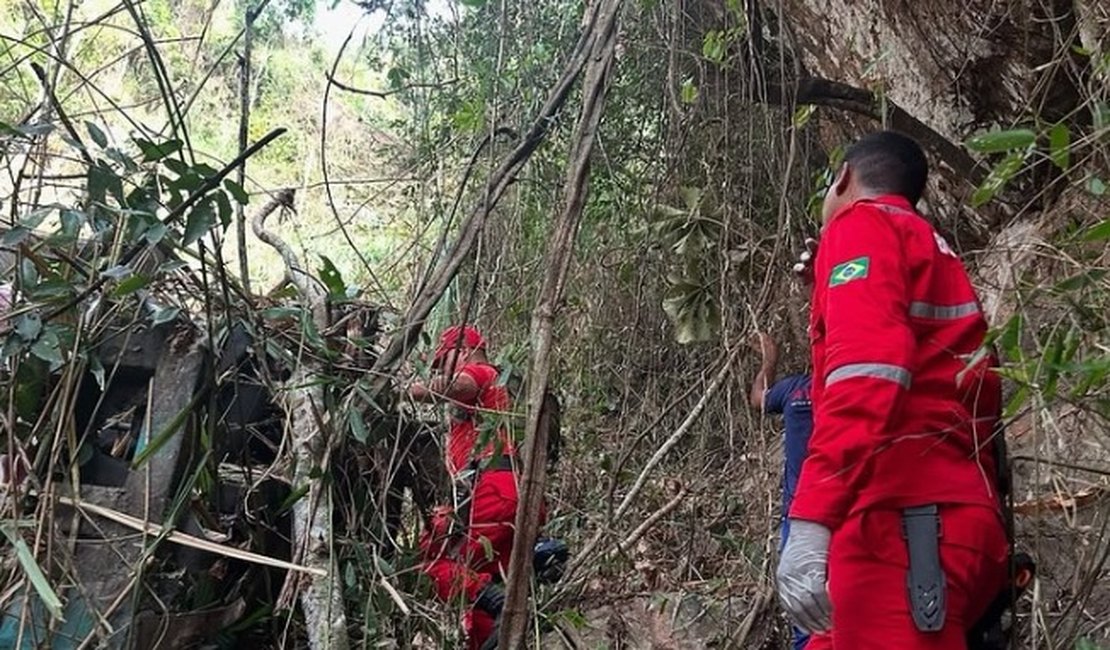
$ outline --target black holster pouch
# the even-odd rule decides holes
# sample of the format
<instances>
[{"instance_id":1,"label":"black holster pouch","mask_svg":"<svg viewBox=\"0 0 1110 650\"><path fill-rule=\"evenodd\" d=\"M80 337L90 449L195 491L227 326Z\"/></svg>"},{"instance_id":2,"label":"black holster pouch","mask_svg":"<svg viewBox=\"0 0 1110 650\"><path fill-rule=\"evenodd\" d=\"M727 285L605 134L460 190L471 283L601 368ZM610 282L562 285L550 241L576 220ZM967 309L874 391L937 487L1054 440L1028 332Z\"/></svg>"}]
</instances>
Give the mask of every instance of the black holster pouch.
<instances>
[{"instance_id":1,"label":"black holster pouch","mask_svg":"<svg viewBox=\"0 0 1110 650\"><path fill-rule=\"evenodd\" d=\"M921 632L935 632L943 629L946 612L946 579L940 562L939 543L941 532L938 507L935 503L930 505L907 508L902 511L903 534L908 548L909 568L907 572L907 587L910 608L915 625Z\"/></svg>"}]
</instances>

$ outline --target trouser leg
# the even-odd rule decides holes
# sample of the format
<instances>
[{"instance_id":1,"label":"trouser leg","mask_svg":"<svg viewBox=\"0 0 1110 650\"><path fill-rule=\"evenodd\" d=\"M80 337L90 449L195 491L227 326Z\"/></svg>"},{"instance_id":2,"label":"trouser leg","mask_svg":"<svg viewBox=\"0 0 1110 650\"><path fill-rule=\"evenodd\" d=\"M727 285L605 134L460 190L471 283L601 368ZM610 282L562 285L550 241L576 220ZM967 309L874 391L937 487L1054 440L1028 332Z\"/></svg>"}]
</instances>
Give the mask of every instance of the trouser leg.
<instances>
[{"instance_id":1,"label":"trouser leg","mask_svg":"<svg viewBox=\"0 0 1110 650\"><path fill-rule=\"evenodd\" d=\"M829 563L829 588L833 611L831 645L812 644L806 649L873 650L896 648L903 650L966 650L965 634L1003 585L1006 578L1008 545L997 513L985 507L947 505L940 508L941 533L939 551L947 589L947 608L944 628L935 632L920 632L913 622L906 585L908 554L902 531L901 511L895 510L872 510L855 514L833 535Z\"/></svg>"}]
</instances>

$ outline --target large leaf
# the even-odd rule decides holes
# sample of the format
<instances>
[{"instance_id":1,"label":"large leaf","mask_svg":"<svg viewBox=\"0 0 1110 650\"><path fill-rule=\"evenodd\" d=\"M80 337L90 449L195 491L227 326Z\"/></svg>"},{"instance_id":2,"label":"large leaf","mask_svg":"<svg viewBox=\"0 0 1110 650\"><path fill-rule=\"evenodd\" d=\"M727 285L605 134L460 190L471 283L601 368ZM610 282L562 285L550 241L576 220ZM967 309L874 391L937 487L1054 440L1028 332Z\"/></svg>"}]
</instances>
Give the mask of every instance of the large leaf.
<instances>
[{"instance_id":1,"label":"large leaf","mask_svg":"<svg viewBox=\"0 0 1110 650\"><path fill-rule=\"evenodd\" d=\"M680 94L682 102L686 104L692 104L696 102L699 96L699 90L692 77L688 77L683 82L680 89Z\"/></svg>"},{"instance_id":2,"label":"large leaf","mask_svg":"<svg viewBox=\"0 0 1110 650\"><path fill-rule=\"evenodd\" d=\"M1027 148L1036 142L1036 133L1029 129L1010 129L1012 130L996 131L978 135L971 138L966 143L969 149L982 153L1002 153Z\"/></svg>"},{"instance_id":3,"label":"large leaf","mask_svg":"<svg viewBox=\"0 0 1110 650\"><path fill-rule=\"evenodd\" d=\"M688 279L671 277L670 280L672 285L666 294L662 306L675 328L676 340L681 344L713 340L720 325L720 314L713 294L709 287Z\"/></svg>"},{"instance_id":4,"label":"large leaf","mask_svg":"<svg viewBox=\"0 0 1110 650\"><path fill-rule=\"evenodd\" d=\"M341 274L332 262L327 256L320 255L323 265L319 270L318 273L321 280L327 288L329 293L333 297L337 297L342 298L346 297L347 288Z\"/></svg>"},{"instance_id":5,"label":"large leaf","mask_svg":"<svg viewBox=\"0 0 1110 650\"><path fill-rule=\"evenodd\" d=\"M724 32L720 30L711 30L705 34L703 41L702 53L705 58L718 65L722 63L725 57L727 43Z\"/></svg>"},{"instance_id":6,"label":"large leaf","mask_svg":"<svg viewBox=\"0 0 1110 650\"><path fill-rule=\"evenodd\" d=\"M1083 236L1083 239L1087 241L1101 241L1110 238L1110 219L1108 219L1098 224L1097 224L1086 231Z\"/></svg>"},{"instance_id":7,"label":"large leaf","mask_svg":"<svg viewBox=\"0 0 1110 650\"><path fill-rule=\"evenodd\" d=\"M1107 187L1105 182L1100 178L1096 176L1093 176L1088 179L1086 187L1087 191L1093 195L1100 197L1107 193Z\"/></svg>"},{"instance_id":8,"label":"large leaf","mask_svg":"<svg viewBox=\"0 0 1110 650\"><path fill-rule=\"evenodd\" d=\"M144 162L153 162L161 160L175 153L181 149L183 145L182 141L177 139L173 139L158 143L153 142L142 138L136 138L135 141L142 153Z\"/></svg>"},{"instance_id":9,"label":"large leaf","mask_svg":"<svg viewBox=\"0 0 1110 650\"><path fill-rule=\"evenodd\" d=\"M63 604L53 589L49 581L37 563L33 554L16 527L6 521L0 524L0 531L15 551L18 561L39 597L53 618L61 621Z\"/></svg>"},{"instance_id":10,"label":"large leaf","mask_svg":"<svg viewBox=\"0 0 1110 650\"><path fill-rule=\"evenodd\" d=\"M249 195L241 185L230 179L225 179L224 186L228 192L232 195L236 202L242 205L247 205L249 202Z\"/></svg>"},{"instance_id":11,"label":"large leaf","mask_svg":"<svg viewBox=\"0 0 1110 650\"><path fill-rule=\"evenodd\" d=\"M61 343L53 332L47 331L31 346L31 353L35 356L50 364L51 370L55 370L64 364L64 358L61 348Z\"/></svg>"},{"instance_id":12,"label":"large leaf","mask_svg":"<svg viewBox=\"0 0 1110 650\"><path fill-rule=\"evenodd\" d=\"M129 295L145 287L150 283L150 279L144 275L134 274L119 282L114 290L113 295L117 297L121 297Z\"/></svg>"},{"instance_id":13,"label":"large leaf","mask_svg":"<svg viewBox=\"0 0 1110 650\"><path fill-rule=\"evenodd\" d=\"M978 208L990 201L1020 171L1029 153L1028 149L1008 154L1005 158L992 169L987 178L971 197L971 205Z\"/></svg>"},{"instance_id":14,"label":"large leaf","mask_svg":"<svg viewBox=\"0 0 1110 650\"><path fill-rule=\"evenodd\" d=\"M104 148L107 146L108 142L107 138L103 131L96 125L91 122L86 121L85 125L91 138L99 147Z\"/></svg>"},{"instance_id":15,"label":"large leaf","mask_svg":"<svg viewBox=\"0 0 1110 650\"><path fill-rule=\"evenodd\" d=\"M217 219L211 198L204 198L190 212L186 222L184 237L181 245L188 246L196 242L203 236L215 225Z\"/></svg>"},{"instance_id":16,"label":"large leaf","mask_svg":"<svg viewBox=\"0 0 1110 650\"><path fill-rule=\"evenodd\" d=\"M369 437L369 430L359 408L349 408L349 421L352 434L357 441L362 444L366 444Z\"/></svg>"},{"instance_id":17,"label":"large leaf","mask_svg":"<svg viewBox=\"0 0 1110 650\"><path fill-rule=\"evenodd\" d=\"M31 312L17 318L15 322L14 329L15 333L24 341L30 342L36 339L40 334L42 330L42 322L40 317L36 312Z\"/></svg>"},{"instance_id":18,"label":"large leaf","mask_svg":"<svg viewBox=\"0 0 1110 650\"><path fill-rule=\"evenodd\" d=\"M1067 126L1062 123L1057 123L1049 130L1050 150L1050 157L1053 163L1062 170L1066 171L1070 165L1070 133Z\"/></svg>"}]
</instances>

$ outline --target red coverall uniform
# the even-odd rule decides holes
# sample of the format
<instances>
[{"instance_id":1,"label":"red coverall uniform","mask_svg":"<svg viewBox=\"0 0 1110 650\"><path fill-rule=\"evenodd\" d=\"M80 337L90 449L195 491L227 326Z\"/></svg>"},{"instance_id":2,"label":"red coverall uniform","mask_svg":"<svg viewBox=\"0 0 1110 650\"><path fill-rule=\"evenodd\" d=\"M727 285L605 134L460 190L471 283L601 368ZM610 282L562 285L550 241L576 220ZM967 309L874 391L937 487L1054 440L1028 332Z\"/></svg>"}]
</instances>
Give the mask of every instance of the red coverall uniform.
<instances>
[{"instance_id":1,"label":"red coverall uniform","mask_svg":"<svg viewBox=\"0 0 1110 650\"><path fill-rule=\"evenodd\" d=\"M438 507L421 541L425 572L434 582L437 595L445 601L462 597L468 605L494 577L508 570L508 562L513 544L514 522L518 496L514 474L511 470L491 467L479 472L469 497L469 519L462 530L452 530L453 510L447 506ZM473 461L500 455L514 456L513 444L504 427L498 427L495 439L478 449L482 434L477 425L480 420L496 423L497 413L508 412L509 400L506 388L497 384L498 371L493 366L482 363L469 363L456 372L471 376L480 390L475 405L455 404L449 407L450 428L447 439L447 467L453 478L470 482L460 473L473 469ZM463 619L470 649L477 649L492 633L495 621L483 611L468 607Z\"/></svg>"},{"instance_id":2,"label":"red coverall uniform","mask_svg":"<svg viewBox=\"0 0 1110 650\"><path fill-rule=\"evenodd\" d=\"M808 650L966 649L964 636L1006 581L1008 545L999 509L990 436L1000 408L1000 380L991 369L993 357L972 358L983 343L987 327L976 295L961 262L940 235L899 195L855 202L833 216L825 228L816 257L810 328L813 364L814 429L791 512L793 518L818 522L833 531L828 558L828 587L832 608L832 634L814 635ZM918 631L911 617L906 581L909 554L902 534L901 508L937 503L940 514L940 560L947 579L948 607L944 629L930 634Z\"/></svg>"}]
</instances>

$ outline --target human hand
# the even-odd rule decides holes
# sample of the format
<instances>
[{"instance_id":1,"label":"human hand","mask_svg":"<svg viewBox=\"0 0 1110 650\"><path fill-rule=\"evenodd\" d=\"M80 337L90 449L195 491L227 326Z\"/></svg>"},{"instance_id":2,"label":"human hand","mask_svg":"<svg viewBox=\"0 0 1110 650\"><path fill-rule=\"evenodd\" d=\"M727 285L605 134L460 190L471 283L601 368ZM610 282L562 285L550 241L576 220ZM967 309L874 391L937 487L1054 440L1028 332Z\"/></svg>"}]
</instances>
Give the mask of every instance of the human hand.
<instances>
[{"instance_id":1,"label":"human hand","mask_svg":"<svg viewBox=\"0 0 1110 650\"><path fill-rule=\"evenodd\" d=\"M830 629L832 608L826 588L827 575L828 549L832 531L820 524L800 519L791 519L788 538L777 568L776 576L780 603L789 615L799 627L810 633L823 632Z\"/></svg>"},{"instance_id":2,"label":"human hand","mask_svg":"<svg viewBox=\"0 0 1110 650\"><path fill-rule=\"evenodd\" d=\"M812 238L807 237L804 241L804 250L798 255L798 261L793 265L792 270L795 275L799 277L804 284L808 285L812 284L814 280L813 271L813 261L815 258L818 246L818 241Z\"/></svg>"}]
</instances>

